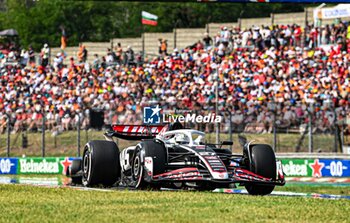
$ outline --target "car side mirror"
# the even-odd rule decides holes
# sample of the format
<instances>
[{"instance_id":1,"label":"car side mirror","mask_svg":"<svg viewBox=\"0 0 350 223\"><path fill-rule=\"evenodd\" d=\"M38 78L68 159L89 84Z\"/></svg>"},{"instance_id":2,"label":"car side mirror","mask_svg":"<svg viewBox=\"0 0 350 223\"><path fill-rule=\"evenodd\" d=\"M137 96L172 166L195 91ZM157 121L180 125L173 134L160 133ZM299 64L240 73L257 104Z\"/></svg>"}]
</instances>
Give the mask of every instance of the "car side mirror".
<instances>
[{"instance_id":1,"label":"car side mirror","mask_svg":"<svg viewBox=\"0 0 350 223\"><path fill-rule=\"evenodd\" d=\"M231 141L223 141L222 140L221 145L227 145L232 146L233 144L233 142Z\"/></svg>"}]
</instances>

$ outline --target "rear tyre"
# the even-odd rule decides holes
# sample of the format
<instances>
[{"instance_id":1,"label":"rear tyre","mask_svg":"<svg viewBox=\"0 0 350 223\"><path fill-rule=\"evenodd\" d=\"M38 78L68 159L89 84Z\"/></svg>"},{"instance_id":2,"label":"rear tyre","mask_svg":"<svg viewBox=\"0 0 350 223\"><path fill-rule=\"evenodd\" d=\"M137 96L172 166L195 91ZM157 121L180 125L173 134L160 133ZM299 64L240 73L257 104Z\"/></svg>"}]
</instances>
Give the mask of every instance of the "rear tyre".
<instances>
[{"instance_id":1,"label":"rear tyre","mask_svg":"<svg viewBox=\"0 0 350 223\"><path fill-rule=\"evenodd\" d=\"M167 157L166 149L163 144L153 140L148 140L141 143L138 147L133 160L132 167L132 174L135 184L135 189L159 189L160 185L156 183L149 182L149 180L145 180L149 177L146 172L144 160L145 157L152 157L153 169L153 175L164 173ZM144 151L144 158L142 155L142 151Z\"/></svg>"},{"instance_id":2,"label":"rear tyre","mask_svg":"<svg viewBox=\"0 0 350 223\"><path fill-rule=\"evenodd\" d=\"M250 167L250 171L259 175L268 178L272 178L274 181L276 178L276 161L275 154L271 147L269 145L261 144L259 145L253 145L251 148L251 156ZM245 186L249 194L256 195L265 195L269 194L273 191L275 186L267 185L247 185Z\"/></svg>"},{"instance_id":3,"label":"rear tyre","mask_svg":"<svg viewBox=\"0 0 350 223\"><path fill-rule=\"evenodd\" d=\"M84 186L89 186L102 185L106 187L112 186L120 177L120 171L121 171L119 159L119 150L115 142L100 140L95 140L87 143L84 149L82 165L82 169L83 173L82 181Z\"/></svg>"}]
</instances>

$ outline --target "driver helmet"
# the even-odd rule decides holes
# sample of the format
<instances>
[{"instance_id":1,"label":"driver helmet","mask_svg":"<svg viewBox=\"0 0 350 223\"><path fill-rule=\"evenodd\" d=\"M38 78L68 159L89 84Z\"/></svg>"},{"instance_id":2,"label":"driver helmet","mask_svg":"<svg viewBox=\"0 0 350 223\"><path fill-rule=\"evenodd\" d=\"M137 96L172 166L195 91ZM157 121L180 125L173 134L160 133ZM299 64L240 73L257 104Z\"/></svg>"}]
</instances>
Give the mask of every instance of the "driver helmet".
<instances>
[{"instance_id":1,"label":"driver helmet","mask_svg":"<svg viewBox=\"0 0 350 223\"><path fill-rule=\"evenodd\" d=\"M175 137L175 142L182 144L189 144L189 140L188 137L184 134L177 134Z\"/></svg>"}]
</instances>

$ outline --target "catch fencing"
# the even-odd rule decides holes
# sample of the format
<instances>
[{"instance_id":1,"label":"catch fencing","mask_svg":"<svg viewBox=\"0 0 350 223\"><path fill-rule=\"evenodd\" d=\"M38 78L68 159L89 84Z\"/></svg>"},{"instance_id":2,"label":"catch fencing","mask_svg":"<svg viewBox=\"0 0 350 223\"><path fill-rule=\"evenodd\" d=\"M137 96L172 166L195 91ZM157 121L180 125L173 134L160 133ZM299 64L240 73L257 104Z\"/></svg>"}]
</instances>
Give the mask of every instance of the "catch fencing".
<instances>
[{"instance_id":1,"label":"catch fencing","mask_svg":"<svg viewBox=\"0 0 350 223\"><path fill-rule=\"evenodd\" d=\"M223 117L221 124L209 123L186 123L186 127L200 130L207 133L206 140L212 143L229 140L234 142L233 151L239 153L238 135L244 135L250 140L254 140L259 143L271 144L276 152L346 153L350 144L349 111L345 108L340 109L329 107L321 114L310 108L304 109L304 113L288 118L287 111L277 109L266 111L257 110L253 113L232 109L218 113ZM18 124L13 118L15 114L7 114L2 117L0 140L0 157L49 156L80 156L86 142L95 139L104 139L103 133L106 129L105 123L136 124L142 124L143 116L141 111L136 112L100 111L100 116L91 116L91 111L73 114L56 119L47 119L51 116L43 112L40 119ZM205 111L195 111L196 115L204 115L215 112L209 109ZM121 148L133 144L129 141L119 141ZM99 126L95 123L97 119L101 122Z\"/></svg>"},{"instance_id":2,"label":"catch fencing","mask_svg":"<svg viewBox=\"0 0 350 223\"><path fill-rule=\"evenodd\" d=\"M350 115L347 107L334 107L331 103L322 107L311 104L296 106L292 109L290 107L276 103L272 103L265 107L259 107L249 106L244 109L232 109L224 111L219 111L219 115L223 118L221 123L217 125L214 123L205 124L193 123L187 123L187 127L197 129L207 133L206 139L212 143L217 143L225 140L229 140L235 143L233 150L240 150L238 143L238 135L245 135L250 140L255 140L256 143L263 143L270 144L276 152L291 152L296 153L300 152L315 153L349 153L350 137ZM211 113L215 113L215 109L209 109L205 111L195 111L197 115L205 115Z\"/></svg>"}]
</instances>

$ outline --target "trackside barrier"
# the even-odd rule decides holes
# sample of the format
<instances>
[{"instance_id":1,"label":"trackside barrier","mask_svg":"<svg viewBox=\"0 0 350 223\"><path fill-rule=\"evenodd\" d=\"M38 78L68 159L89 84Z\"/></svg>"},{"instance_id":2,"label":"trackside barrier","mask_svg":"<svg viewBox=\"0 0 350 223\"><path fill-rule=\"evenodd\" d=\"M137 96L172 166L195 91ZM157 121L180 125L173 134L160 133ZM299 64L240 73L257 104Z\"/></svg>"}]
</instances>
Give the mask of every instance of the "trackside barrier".
<instances>
[{"instance_id":1,"label":"trackside barrier","mask_svg":"<svg viewBox=\"0 0 350 223\"><path fill-rule=\"evenodd\" d=\"M0 174L17 174L18 160L17 158L0 158Z\"/></svg>"},{"instance_id":2,"label":"trackside barrier","mask_svg":"<svg viewBox=\"0 0 350 223\"><path fill-rule=\"evenodd\" d=\"M350 159L313 159L291 158L281 159L283 170L287 177L350 177Z\"/></svg>"},{"instance_id":3,"label":"trackside barrier","mask_svg":"<svg viewBox=\"0 0 350 223\"><path fill-rule=\"evenodd\" d=\"M37 157L33 157L29 158L0 158L0 174L66 174L67 168L71 165L73 160L79 158L73 157L49 157L45 158Z\"/></svg>"},{"instance_id":4,"label":"trackside barrier","mask_svg":"<svg viewBox=\"0 0 350 223\"><path fill-rule=\"evenodd\" d=\"M279 158L282 163L284 171L287 177L350 177L350 159L328 158ZM67 169L72 163L73 159L80 159L76 157L51 157L45 158L33 157L31 158L0 158L0 174L65 174Z\"/></svg>"}]
</instances>

